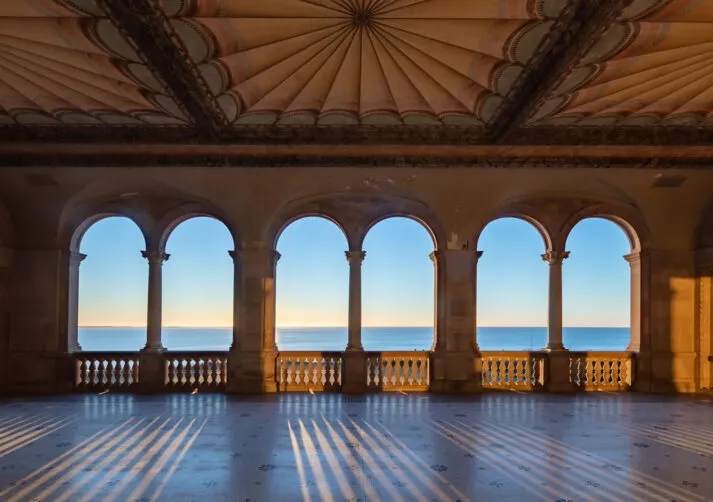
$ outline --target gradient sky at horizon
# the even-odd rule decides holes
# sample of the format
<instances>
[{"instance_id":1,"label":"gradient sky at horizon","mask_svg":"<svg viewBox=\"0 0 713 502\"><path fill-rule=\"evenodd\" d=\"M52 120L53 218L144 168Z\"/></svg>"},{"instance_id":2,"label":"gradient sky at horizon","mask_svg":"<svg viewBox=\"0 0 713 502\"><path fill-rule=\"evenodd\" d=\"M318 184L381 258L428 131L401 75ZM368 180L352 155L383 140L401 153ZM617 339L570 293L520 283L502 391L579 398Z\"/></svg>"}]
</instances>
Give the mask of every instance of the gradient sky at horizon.
<instances>
[{"instance_id":1,"label":"gradient sky at horizon","mask_svg":"<svg viewBox=\"0 0 713 502\"><path fill-rule=\"evenodd\" d=\"M277 326L343 326L347 325L348 266L344 253L348 245L339 227L323 218L307 217L290 224L281 235L276 248L282 256L277 265ZM404 218L388 218L372 228L362 246L367 253L363 266L363 326L431 326L433 322L434 268L429 256L435 247L429 233L420 223ZM232 326L233 262L227 251L234 248L231 235L222 223L209 218L195 218L178 225L168 240L166 251L172 256L164 265L163 326L223 327ZM541 258L545 246L536 228L520 219L506 218L489 223L479 238L478 249L485 251L478 265L477 313L479 326L546 326L547 311L547 265ZM86 232L79 249L88 256L80 267L79 318L80 326L146 326L147 263L140 253L146 246L137 225L125 218L113 217L98 222ZM623 231L607 220L586 219L575 227L566 245L571 254L563 266L564 326L629 326L629 266L622 257L630 249Z\"/></svg>"}]
</instances>

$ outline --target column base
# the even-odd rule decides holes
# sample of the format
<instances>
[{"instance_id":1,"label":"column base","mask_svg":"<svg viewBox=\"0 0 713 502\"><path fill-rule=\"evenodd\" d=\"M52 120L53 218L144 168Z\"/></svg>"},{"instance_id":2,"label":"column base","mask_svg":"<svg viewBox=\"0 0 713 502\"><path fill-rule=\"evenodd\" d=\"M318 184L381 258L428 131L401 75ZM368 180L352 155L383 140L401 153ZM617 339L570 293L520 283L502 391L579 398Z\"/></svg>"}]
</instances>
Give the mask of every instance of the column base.
<instances>
[{"instance_id":1,"label":"column base","mask_svg":"<svg viewBox=\"0 0 713 502\"><path fill-rule=\"evenodd\" d=\"M362 350L353 349L351 350L347 349L342 356L342 392L346 394L362 394L367 392L367 354Z\"/></svg>"},{"instance_id":2,"label":"column base","mask_svg":"<svg viewBox=\"0 0 713 502\"><path fill-rule=\"evenodd\" d=\"M272 393L277 392L277 383L275 377L277 351L273 349L264 351L243 351L231 350L228 355L228 378L226 386L226 392L236 394L249 394Z\"/></svg>"},{"instance_id":3,"label":"column base","mask_svg":"<svg viewBox=\"0 0 713 502\"><path fill-rule=\"evenodd\" d=\"M576 386L574 382L570 381L570 352L565 349L552 349L546 348L542 350L548 354L545 386L545 390L554 393L568 393L575 392Z\"/></svg>"},{"instance_id":4,"label":"column base","mask_svg":"<svg viewBox=\"0 0 713 502\"><path fill-rule=\"evenodd\" d=\"M139 377L137 387L137 393L144 394L155 394L165 392L166 386L166 365L163 353L167 350L149 350L143 349L139 354Z\"/></svg>"},{"instance_id":5,"label":"column base","mask_svg":"<svg viewBox=\"0 0 713 502\"><path fill-rule=\"evenodd\" d=\"M151 346L147 346L140 350L140 353L163 353L167 351L167 350L163 345Z\"/></svg>"},{"instance_id":6,"label":"column base","mask_svg":"<svg viewBox=\"0 0 713 502\"><path fill-rule=\"evenodd\" d=\"M438 351L431 354L431 371L430 390L435 393L458 394L476 394L482 392L482 360L479 351L457 352Z\"/></svg>"}]
</instances>

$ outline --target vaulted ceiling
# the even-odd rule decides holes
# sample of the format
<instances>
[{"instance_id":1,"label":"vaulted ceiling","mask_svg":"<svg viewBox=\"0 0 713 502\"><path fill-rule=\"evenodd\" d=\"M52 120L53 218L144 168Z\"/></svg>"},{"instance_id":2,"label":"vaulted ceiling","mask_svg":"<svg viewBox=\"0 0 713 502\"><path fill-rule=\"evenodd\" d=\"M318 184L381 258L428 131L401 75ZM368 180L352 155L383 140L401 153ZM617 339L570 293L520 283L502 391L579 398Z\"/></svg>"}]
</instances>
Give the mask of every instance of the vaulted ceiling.
<instances>
[{"instance_id":1,"label":"vaulted ceiling","mask_svg":"<svg viewBox=\"0 0 713 502\"><path fill-rule=\"evenodd\" d=\"M35 0L0 2L0 141L57 142L247 144L475 145L709 145L713 135L713 0Z\"/></svg>"}]
</instances>

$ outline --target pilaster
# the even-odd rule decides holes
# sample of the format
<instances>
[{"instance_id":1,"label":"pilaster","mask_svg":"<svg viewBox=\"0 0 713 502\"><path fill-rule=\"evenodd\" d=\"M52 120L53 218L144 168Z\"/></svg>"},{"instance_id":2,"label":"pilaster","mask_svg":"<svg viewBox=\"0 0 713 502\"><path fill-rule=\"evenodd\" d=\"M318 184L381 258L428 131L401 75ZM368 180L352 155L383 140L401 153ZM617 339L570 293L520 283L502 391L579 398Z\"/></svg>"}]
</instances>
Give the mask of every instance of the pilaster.
<instances>
[{"instance_id":1,"label":"pilaster","mask_svg":"<svg viewBox=\"0 0 713 502\"><path fill-rule=\"evenodd\" d=\"M8 387L8 381L9 336L10 292L9 284L10 276L10 267L12 260L12 250L5 247L0 247L0 393L6 392Z\"/></svg>"},{"instance_id":2,"label":"pilaster","mask_svg":"<svg viewBox=\"0 0 713 502\"><path fill-rule=\"evenodd\" d=\"M436 323L437 329L435 349L431 357L431 366L432 370L431 391L445 393L473 393L481 391L481 375L482 367L476 334L476 284L477 264L482 252L465 249L449 249L436 252L437 303L436 314L442 316Z\"/></svg>"},{"instance_id":3,"label":"pilaster","mask_svg":"<svg viewBox=\"0 0 713 502\"><path fill-rule=\"evenodd\" d=\"M227 391L233 393L256 393L276 391L275 368L277 352L275 334L275 284L276 266L281 254L262 243L251 243L233 253L240 267L236 269L235 302L234 309L236 326L234 330L234 341L229 353L228 369L229 373Z\"/></svg>"}]
</instances>

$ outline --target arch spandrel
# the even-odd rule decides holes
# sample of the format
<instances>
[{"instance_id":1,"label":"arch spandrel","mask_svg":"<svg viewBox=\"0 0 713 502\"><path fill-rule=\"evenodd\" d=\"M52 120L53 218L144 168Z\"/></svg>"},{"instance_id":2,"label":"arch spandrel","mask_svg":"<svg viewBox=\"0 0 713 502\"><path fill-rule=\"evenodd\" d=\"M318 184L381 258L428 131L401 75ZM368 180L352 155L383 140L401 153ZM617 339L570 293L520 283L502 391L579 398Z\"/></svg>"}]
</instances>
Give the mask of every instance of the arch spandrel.
<instances>
[{"instance_id":1,"label":"arch spandrel","mask_svg":"<svg viewBox=\"0 0 713 502\"><path fill-rule=\"evenodd\" d=\"M285 227L297 219L308 216L320 216L332 221L341 228L345 235L350 249L360 249L368 230L380 221L390 217L405 217L413 219L424 225L431 235L436 249L445 248L446 235L434 212L423 202L402 196L367 193L361 194L350 193L346 194L320 195L296 200L282 207L272 219L264 239L274 245Z\"/></svg>"},{"instance_id":2,"label":"arch spandrel","mask_svg":"<svg viewBox=\"0 0 713 502\"><path fill-rule=\"evenodd\" d=\"M630 245L632 253L639 252L650 247L651 238L649 228L643 215L637 208L625 204L607 203L593 203L571 215L561 227L560 236L561 241L566 244L568 237L575 226L583 220L591 218L601 218L615 223L625 234Z\"/></svg>"},{"instance_id":3,"label":"arch spandrel","mask_svg":"<svg viewBox=\"0 0 713 502\"><path fill-rule=\"evenodd\" d=\"M147 246L149 241L149 234L148 225L143 220L124 208L108 204L83 208L75 213L70 221L67 222L60 232L59 241L62 249L68 249L72 252L79 252L82 240L86 232L95 224L105 219L112 217L123 217L129 219L138 227Z\"/></svg>"},{"instance_id":4,"label":"arch spandrel","mask_svg":"<svg viewBox=\"0 0 713 502\"><path fill-rule=\"evenodd\" d=\"M181 224L191 219L201 217L211 218L222 223L226 227L233 239L235 250L241 247L240 233L234 223L225 212L214 206L209 204L197 203L188 203L175 208L164 214L164 216L157 221L151 234L148 244L152 249L165 250L166 244L174 230Z\"/></svg>"},{"instance_id":5,"label":"arch spandrel","mask_svg":"<svg viewBox=\"0 0 713 502\"><path fill-rule=\"evenodd\" d=\"M548 252L557 249L558 242L553 239L552 225L547 212L542 210L542 207L536 204L530 204L523 202L514 202L497 209L483 219L476 229L474 241L477 249L478 243L483 232L488 225L493 222L505 218L515 218L526 222L533 226L540 236L543 242L544 252Z\"/></svg>"}]
</instances>

